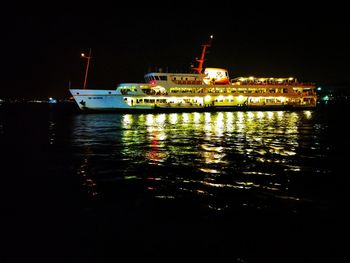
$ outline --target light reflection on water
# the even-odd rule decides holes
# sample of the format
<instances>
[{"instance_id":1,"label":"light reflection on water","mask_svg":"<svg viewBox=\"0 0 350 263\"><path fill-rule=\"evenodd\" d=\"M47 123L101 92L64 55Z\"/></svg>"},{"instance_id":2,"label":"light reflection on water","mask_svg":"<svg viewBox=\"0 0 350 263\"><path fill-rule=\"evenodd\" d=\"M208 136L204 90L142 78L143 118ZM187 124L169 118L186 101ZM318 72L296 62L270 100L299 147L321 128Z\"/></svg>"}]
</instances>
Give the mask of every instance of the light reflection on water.
<instances>
[{"instance_id":1,"label":"light reflection on water","mask_svg":"<svg viewBox=\"0 0 350 263\"><path fill-rule=\"evenodd\" d=\"M180 198L185 193L196 199L200 199L203 205L216 210L224 210L236 205L258 207L258 196L264 195L269 197L299 201L308 195L307 190L296 187L296 180L306 172L316 176L317 172L328 172L320 168L316 169L314 162L307 161L318 156L322 158L323 146L319 144L317 133L318 129L313 120L313 112L309 111L293 112L276 111L252 112L182 113L158 114L114 114L76 115L73 136L73 146L89 150L79 151L83 161L77 172L90 180L86 184L91 186L90 192L96 195L99 183L129 179L140 180L155 198L170 199Z\"/></svg>"}]
</instances>

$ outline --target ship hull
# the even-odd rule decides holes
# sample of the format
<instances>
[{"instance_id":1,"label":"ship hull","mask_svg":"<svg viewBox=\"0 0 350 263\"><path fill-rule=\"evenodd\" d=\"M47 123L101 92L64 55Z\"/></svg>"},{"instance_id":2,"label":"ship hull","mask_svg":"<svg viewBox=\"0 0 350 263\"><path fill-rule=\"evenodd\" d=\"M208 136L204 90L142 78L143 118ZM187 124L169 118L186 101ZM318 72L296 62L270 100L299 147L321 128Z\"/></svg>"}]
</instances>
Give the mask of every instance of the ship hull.
<instances>
[{"instance_id":1,"label":"ship hull","mask_svg":"<svg viewBox=\"0 0 350 263\"><path fill-rule=\"evenodd\" d=\"M117 94L115 90L97 90L75 89L71 89L70 91L74 99L81 110L86 112L91 111L114 111L137 110L150 110L155 107L140 105L136 106L130 105L125 102L125 96L121 95L122 94Z\"/></svg>"},{"instance_id":2,"label":"ship hull","mask_svg":"<svg viewBox=\"0 0 350 263\"><path fill-rule=\"evenodd\" d=\"M204 112L227 111L261 111L284 110L296 111L299 110L310 110L315 109L315 105L299 105L291 104L293 105L283 104L259 105L240 104L238 105L219 105L214 103L209 105L204 103L202 104L156 104L141 105L127 100L130 96L119 94L117 94L115 90L80 90L76 89L70 91L81 111L86 113L93 112L112 112L135 113L170 112ZM139 99L143 96L135 96L131 99L136 102Z\"/></svg>"}]
</instances>

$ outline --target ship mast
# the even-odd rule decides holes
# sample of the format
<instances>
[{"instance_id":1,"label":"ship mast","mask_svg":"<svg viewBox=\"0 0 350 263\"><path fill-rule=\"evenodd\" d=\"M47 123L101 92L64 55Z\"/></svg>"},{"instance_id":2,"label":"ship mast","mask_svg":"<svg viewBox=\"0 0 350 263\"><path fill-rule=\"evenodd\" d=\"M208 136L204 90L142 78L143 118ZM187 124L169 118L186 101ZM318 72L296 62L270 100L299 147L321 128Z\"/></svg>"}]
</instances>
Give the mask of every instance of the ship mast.
<instances>
[{"instance_id":1,"label":"ship mast","mask_svg":"<svg viewBox=\"0 0 350 263\"><path fill-rule=\"evenodd\" d=\"M86 89L87 78L88 74L89 67L91 56L91 48L89 49L89 53L87 57L84 53L81 53L81 57L84 58L88 59L87 60L87 63L85 73L84 84L83 88Z\"/></svg>"},{"instance_id":2,"label":"ship mast","mask_svg":"<svg viewBox=\"0 0 350 263\"><path fill-rule=\"evenodd\" d=\"M211 35L210 38L210 40L206 43L202 45L202 50L201 57L200 59L196 59L197 63L198 61L198 66L195 68L192 69L197 72L199 74L201 74L203 69L203 64L205 60L206 49L210 47L211 46L211 42L213 38L213 35Z\"/></svg>"}]
</instances>

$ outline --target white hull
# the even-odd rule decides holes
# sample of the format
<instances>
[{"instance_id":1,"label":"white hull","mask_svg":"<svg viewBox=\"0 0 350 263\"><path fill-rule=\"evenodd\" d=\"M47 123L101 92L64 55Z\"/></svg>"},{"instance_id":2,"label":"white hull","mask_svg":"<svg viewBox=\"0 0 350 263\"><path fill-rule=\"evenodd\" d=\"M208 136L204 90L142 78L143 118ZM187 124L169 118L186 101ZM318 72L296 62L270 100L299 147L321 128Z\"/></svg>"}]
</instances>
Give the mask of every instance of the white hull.
<instances>
[{"instance_id":1,"label":"white hull","mask_svg":"<svg viewBox=\"0 0 350 263\"><path fill-rule=\"evenodd\" d=\"M106 110L129 109L151 109L155 106L141 105L133 106L135 105L130 105L124 101L125 95L117 94L116 90L102 90L80 89L71 89L70 91L74 98L77 104L81 110L99 110L101 111Z\"/></svg>"}]
</instances>

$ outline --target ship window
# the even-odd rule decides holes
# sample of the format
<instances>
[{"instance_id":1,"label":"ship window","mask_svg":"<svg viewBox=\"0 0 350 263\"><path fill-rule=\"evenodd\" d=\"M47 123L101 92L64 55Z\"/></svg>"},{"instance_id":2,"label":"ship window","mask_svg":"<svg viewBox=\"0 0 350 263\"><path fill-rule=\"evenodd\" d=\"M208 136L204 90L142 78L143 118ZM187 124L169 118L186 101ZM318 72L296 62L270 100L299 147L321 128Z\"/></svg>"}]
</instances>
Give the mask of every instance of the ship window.
<instances>
[{"instance_id":1,"label":"ship window","mask_svg":"<svg viewBox=\"0 0 350 263\"><path fill-rule=\"evenodd\" d=\"M167 81L167 76L160 76L160 80ZM176 79L176 78L175 77L175 79Z\"/></svg>"}]
</instances>

